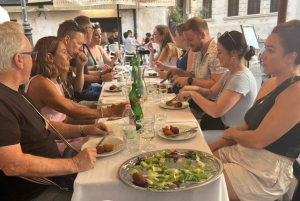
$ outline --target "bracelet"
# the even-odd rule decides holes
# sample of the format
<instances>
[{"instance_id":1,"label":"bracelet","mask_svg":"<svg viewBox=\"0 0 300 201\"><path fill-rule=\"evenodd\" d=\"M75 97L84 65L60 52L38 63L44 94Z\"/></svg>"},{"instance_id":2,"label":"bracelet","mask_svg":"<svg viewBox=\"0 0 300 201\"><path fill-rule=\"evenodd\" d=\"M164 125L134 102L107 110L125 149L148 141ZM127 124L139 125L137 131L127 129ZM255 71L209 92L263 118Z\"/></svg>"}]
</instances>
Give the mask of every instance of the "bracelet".
<instances>
[{"instance_id":1,"label":"bracelet","mask_svg":"<svg viewBox=\"0 0 300 201\"><path fill-rule=\"evenodd\" d=\"M86 133L85 135L83 128L84 130L84 125L80 125L79 129L80 133L80 134L82 137L86 137Z\"/></svg>"},{"instance_id":2,"label":"bracelet","mask_svg":"<svg viewBox=\"0 0 300 201\"><path fill-rule=\"evenodd\" d=\"M94 67L94 71L97 71L98 70L96 64Z\"/></svg>"}]
</instances>

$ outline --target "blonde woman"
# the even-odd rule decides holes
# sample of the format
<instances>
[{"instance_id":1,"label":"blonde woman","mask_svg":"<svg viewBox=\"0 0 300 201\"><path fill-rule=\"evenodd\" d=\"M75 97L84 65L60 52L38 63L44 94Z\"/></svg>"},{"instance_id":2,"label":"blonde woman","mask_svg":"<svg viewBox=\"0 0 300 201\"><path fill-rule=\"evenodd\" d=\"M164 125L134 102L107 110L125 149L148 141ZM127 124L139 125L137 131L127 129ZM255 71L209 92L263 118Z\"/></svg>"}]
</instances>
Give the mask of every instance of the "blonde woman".
<instances>
[{"instance_id":1,"label":"blonde woman","mask_svg":"<svg viewBox=\"0 0 300 201\"><path fill-rule=\"evenodd\" d=\"M156 25L154 29L152 36L153 40L153 42L158 44L160 47L160 49L156 55L154 55L154 48L152 42L149 42L148 46L149 52L150 50L149 61L149 65L155 69L157 71L164 71L164 69L165 68L161 69L155 67L157 62L161 63L165 66L176 66L176 63L181 54L181 51L177 48L173 37L169 29L166 25Z\"/></svg>"}]
</instances>

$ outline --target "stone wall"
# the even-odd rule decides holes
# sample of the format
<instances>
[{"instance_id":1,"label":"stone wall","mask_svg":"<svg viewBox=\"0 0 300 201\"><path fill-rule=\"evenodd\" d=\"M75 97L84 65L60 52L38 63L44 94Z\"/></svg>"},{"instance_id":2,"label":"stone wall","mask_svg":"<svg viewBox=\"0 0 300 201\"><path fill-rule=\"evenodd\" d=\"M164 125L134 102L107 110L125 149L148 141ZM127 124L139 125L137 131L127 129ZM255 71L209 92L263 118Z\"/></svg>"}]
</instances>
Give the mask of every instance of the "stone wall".
<instances>
[{"instance_id":1,"label":"stone wall","mask_svg":"<svg viewBox=\"0 0 300 201\"><path fill-rule=\"evenodd\" d=\"M40 13L37 11L32 12L28 11L28 21L33 30L32 31L34 45L39 38L46 36L56 36L58 25L65 20L69 19L73 19L77 16L81 15L85 15L91 18L102 18L117 17L117 11L112 9L107 9L105 10L81 10L73 11L75 10L61 11L47 11ZM158 24L167 24L167 20L168 8L162 7L147 7L147 8L136 9L137 28L138 40L141 41L147 31L148 32L152 33L154 27ZM120 12L122 27L123 32L129 29L133 31L134 26L133 19L133 10L121 10ZM20 23L23 23L22 12L9 12L10 19L15 20Z\"/></svg>"},{"instance_id":2,"label":"stone wall","mask_svg":"<svg viewBox=\"0 0 300 201\"><path fill-rule=\"evenodd\" d=\"M239 16L227 17L228 7L228 0L212 0L212 19L206 19L210 30L210 34L214 37L216 37L218 32L222 33L226 31L236 30L241 31L240 24L249 24L254 25L256 33L260 38L265 39L270 33L277 23L277 19L278 13L270 13L270 0L261 0L260 10L260 14L247 15L247 4L248 0L239 0ZM299 19L300 17L300 2L291 0L288 5L287 21L293 19ZM203 0L197 0L195 6L197 7L192 10L201 9L202 7Z\"/></svg>"}]
</instances>

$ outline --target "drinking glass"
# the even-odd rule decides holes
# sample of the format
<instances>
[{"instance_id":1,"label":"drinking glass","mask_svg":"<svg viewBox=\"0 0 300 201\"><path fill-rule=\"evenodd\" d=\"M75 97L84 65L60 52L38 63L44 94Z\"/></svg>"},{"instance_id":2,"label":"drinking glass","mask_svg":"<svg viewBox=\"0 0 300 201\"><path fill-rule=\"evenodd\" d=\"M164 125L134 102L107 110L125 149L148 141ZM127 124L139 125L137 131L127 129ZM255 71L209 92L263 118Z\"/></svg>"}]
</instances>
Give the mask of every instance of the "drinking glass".
<instances>
[{"instance_id":1,"label":"drinking glass","mask_svg":"<svg viewBox=\"0 0 300 201\"><path fill-rule=\"evenodd\" d=\"M123 80L124 78L122 73L118 73L117 76L117 81L120 87L121 85L122 87Z\"/></svg>"},{"instance_id":2,"label":"drinking glass","mask_svg":"<svg viewBox=\"0 0 300 201\"><path fill-rule=\"evenodd\" d=\"M125 66L124 66L128 71L130 68L130 62L125 62Z\"/></svg>"},{"instance_id":3,"label":"drinking glass","mask_svg":"<svg viewBox=\"0 0 300 201\"><path fill-rule=\"evenodd\" d=\"M139 149L140 140L140 136L137 132L136 130L136 126L129 124L124 124L123 129L123 139L126 146L126 148L129 153L133 153L138 151Z\"/></svg>"},{"instance_id":4,"label":"drinking glass","mask_svg":"<svg viewBox=\"0 0 300 201\"><path fill-rule=\"evenodd\" d=\"M126 84L127 86L127 82L130 75L130 72L129 71L125 71L123 74L124 78L125 78Z\"/></svg>"},{"instance_id":5,"label":"drinking glass","mask_svg":"<svg viewBox=\"0 0 300 201\"><path fill-rule=\"evenodd\" d=\"M122 92L125 98L125 101L128 102L129 102L129 94L131 90L131 86L127 84L123 84L122 87Z\"/></svg>"},{"instance_id":6,"label":"drinking glass","mask_svg":"<svg viewBox=\"0 0 300 201\"><path fill-rule=\"evenodd\" d=\"M159 89L155 89L151 92L152 94L153 102L160 102L161 100L161 91Z\"/></svg>"},{"instance_id":7,"label":"drinking glass","mask_svg":"<svg viewBox=\"0 0 300 201\"><path fill-rule=\"evenodd\" d=\"M165 128L167 116L167 110L163 110L165 111L156 111L155 114L155 130L158 131L162 129L164 126Z\"/></svg>"},{"instance_id":8,"label":"drinking glass","mask_svg":"<svg viewBox=\"0 0 300 201\"><path fill-rule=\"evenodd\" d=\"M147 122L149 123L147 123L142 121L141 135L142 139L143 139L147 142L142 148L143 151L150 151L154 149L155 147L156 146L150 143L154 138L155 137L154 124L152 123Z\"/></svg>"},{"instance_id":9,"label":"drinking glass","mask_svg":"<svg viewBox=\"0 0 300 201\"><path fill-rule=\"evenodd\" d=\"M159 86L159 90L161 91L162 96L162 100L165 100L165 94L167 94L168 90L167 86L168 88L168 86L164 84Z\"/></svg>"}]
</instances>

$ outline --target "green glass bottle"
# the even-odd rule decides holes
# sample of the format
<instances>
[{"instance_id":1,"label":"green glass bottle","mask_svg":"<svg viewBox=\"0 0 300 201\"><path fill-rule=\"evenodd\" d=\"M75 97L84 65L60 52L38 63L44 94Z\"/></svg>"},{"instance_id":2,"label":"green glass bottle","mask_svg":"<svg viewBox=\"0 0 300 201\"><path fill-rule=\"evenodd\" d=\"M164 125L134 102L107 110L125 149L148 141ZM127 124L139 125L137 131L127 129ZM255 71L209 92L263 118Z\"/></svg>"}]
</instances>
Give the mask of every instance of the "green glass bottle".
<instances>
[{"instance_id":1,"label":"green glass bottle","mask_svg":"<svg viewBox=\"0 0 300 201\"><path fill-rule=\"evenodd\" d=\"M144 92L144 87L143 83L142 76L141 68L140 68L138 59L136 55L135 54L132 60L133 68L135 71L136 72L136 76L134 76L135 81L137 85L137 89L141 95L141 97Z\"/></svg>"},{"instance_id":2,"label":"green glass bottle","mask_svg":"<svg viewBox=\"0 0 300 201\"><path fill-rule=\"evenodd\" d=\"M141 95L138 91L137 89L137 85L135 81L134 81L132 85L132 88L130 93L129 94L129 98L131 107L134 112L135 116L136 131L137 129L138 131L141 127L141 125L136 122L142 120L143 116L143 114L141 106Z\"/></svg>"}]
</instances>

